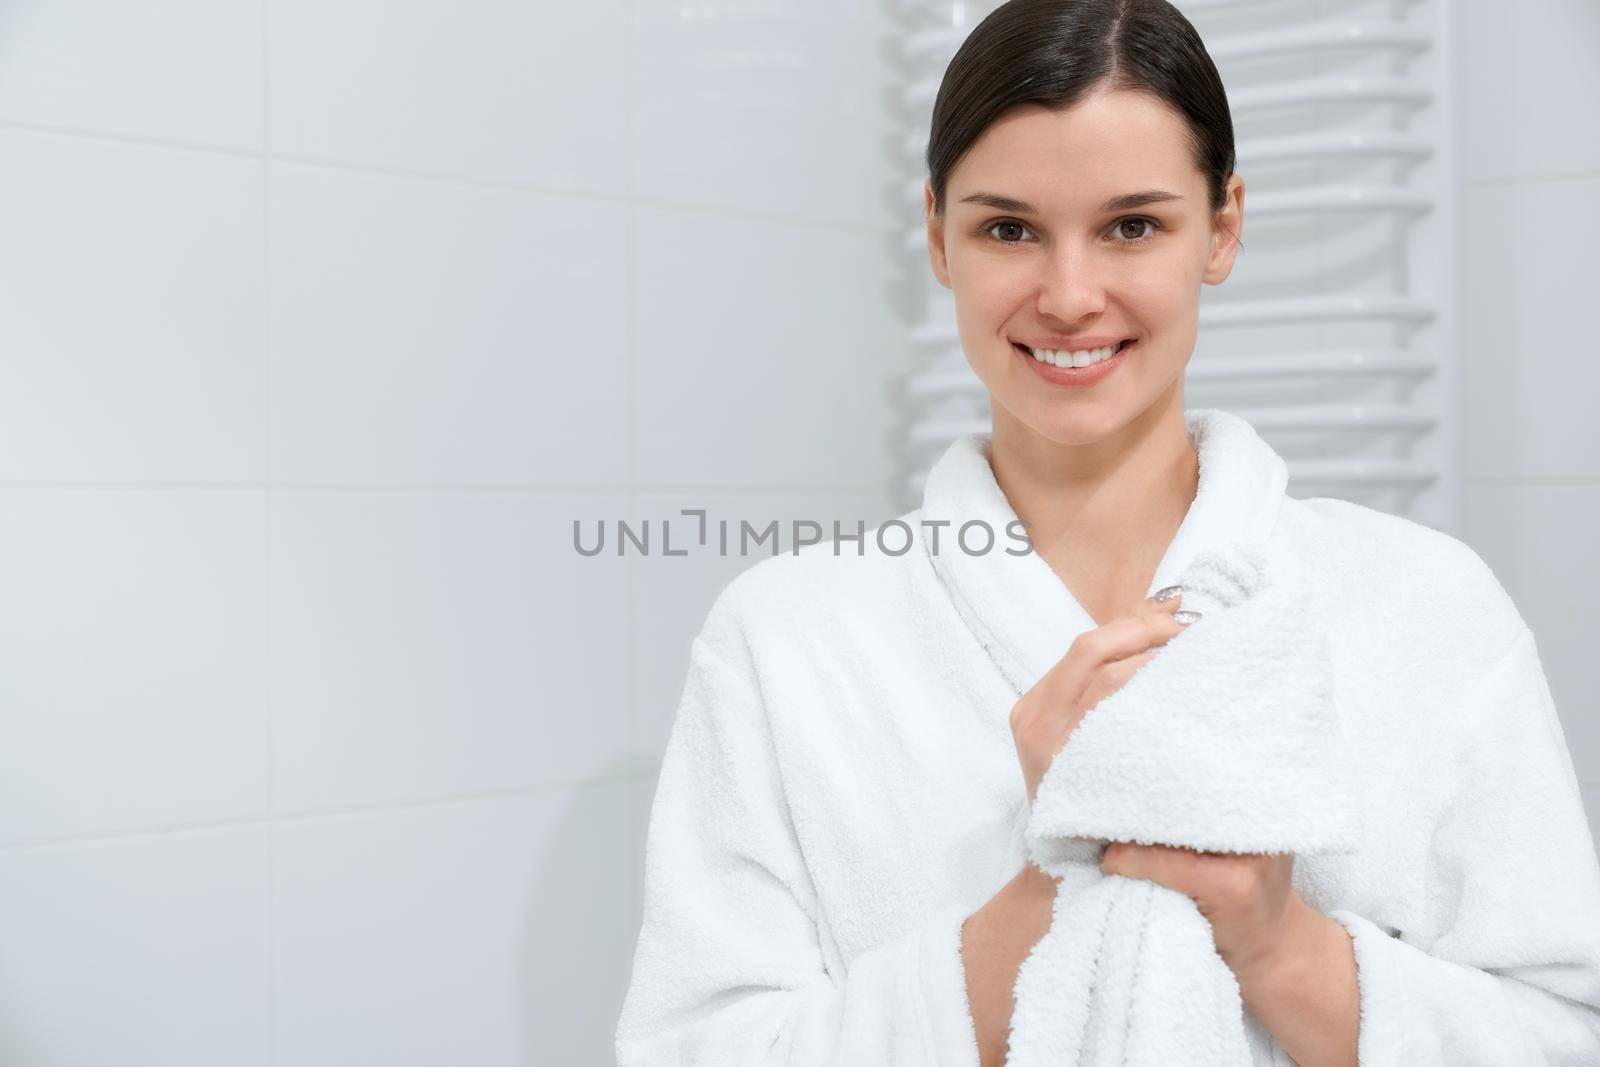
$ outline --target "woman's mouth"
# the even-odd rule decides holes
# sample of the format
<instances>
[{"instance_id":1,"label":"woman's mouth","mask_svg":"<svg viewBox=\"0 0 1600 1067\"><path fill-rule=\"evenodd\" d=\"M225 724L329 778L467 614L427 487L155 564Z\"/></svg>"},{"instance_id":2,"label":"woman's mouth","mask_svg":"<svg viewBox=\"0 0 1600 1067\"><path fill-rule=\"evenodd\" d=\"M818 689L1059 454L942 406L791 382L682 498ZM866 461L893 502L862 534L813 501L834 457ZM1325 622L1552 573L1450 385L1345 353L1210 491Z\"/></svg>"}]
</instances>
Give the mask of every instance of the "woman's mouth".
<instances>
[{"instance_id":1,"label":"woman's mouth","mask_svg":"<svg viewBox=\"0 0 1600 1067\"><path fill-rule=\"evenodd\" d=\"M1035 350L1016 342L1012 343L1013 348L1033 369L1043 379L1053 384L1072 386L1084 386L1093 384L1105 378L1124 362L1130 348L1134 346L1136 339L1125 339L1115 346L1078 352Z\"/></svg>"}]
</instances>

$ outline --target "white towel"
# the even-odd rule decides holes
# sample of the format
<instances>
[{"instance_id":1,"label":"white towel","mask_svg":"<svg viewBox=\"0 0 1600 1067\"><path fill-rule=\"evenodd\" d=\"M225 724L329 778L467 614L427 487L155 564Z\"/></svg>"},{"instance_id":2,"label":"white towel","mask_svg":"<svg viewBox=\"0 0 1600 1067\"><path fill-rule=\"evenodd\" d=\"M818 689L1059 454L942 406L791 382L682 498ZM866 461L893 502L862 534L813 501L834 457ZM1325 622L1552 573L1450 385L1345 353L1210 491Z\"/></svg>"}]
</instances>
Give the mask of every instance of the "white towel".
<instances>
[{"instance_id":1,"label":"white towel","mask_svg":"<svg viewBox=\"0 0 1600 1067\"><path fill-rule=\"evenodd\" d=\"M1200 611L1203 617L1173 637L1119 689L1089 710L1041 780L1028 822L1025 841L1033 861L1061 881L1050 929L1024 961L1017 978L1008 1064L1015 1067L1126 1066L1248 1067L1251 1062L1239 986L1214 946L1210 924L1188 896L1151 880L1100 874L1102 843L1122 841L1241 853L1351 852L1358 843L1349 748L1333 710L1326 635L1311 592L1267 541L1237 541L1201 552L1182 573L1183 609Z\"/></svg>"}]
</instances>

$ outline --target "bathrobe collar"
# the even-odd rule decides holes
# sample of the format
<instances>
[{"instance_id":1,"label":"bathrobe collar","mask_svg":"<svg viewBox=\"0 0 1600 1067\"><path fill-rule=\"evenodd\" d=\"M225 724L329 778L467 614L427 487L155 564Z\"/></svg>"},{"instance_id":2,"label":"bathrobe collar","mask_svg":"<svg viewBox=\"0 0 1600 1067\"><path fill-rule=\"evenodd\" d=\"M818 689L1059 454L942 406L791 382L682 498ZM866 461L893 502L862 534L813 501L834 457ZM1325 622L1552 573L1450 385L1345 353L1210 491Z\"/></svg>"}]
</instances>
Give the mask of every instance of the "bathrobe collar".
<instances>
[{"instance_id":1,"label":"bathrobe collar","mask_svg":"<svg viewBox=\"0 0 1600 1067\"><path fill-rule=\"evenodd\" d=\"M1031 549L1023 555L1022 529L1015 512L996 481L988 457L991 433L968 433L953 442L929 472L922 499L923 547L963 620L1018 694L1028 691L1062 656L1078 634L1095 626L1094 621L1044 559ZM1288 480L1286 463L1244 419L1225 410L1204 408L1185 411L1185 425L1199 457L1198 493L1160 563L1146 595L1172 583L1201 549L1229 540L1266 540L1273 528ZM961 527L979 519L994 533L994 546L983 552L988 536L982 527L972 527L960 538Z\"/></svg>"}]
</instances>

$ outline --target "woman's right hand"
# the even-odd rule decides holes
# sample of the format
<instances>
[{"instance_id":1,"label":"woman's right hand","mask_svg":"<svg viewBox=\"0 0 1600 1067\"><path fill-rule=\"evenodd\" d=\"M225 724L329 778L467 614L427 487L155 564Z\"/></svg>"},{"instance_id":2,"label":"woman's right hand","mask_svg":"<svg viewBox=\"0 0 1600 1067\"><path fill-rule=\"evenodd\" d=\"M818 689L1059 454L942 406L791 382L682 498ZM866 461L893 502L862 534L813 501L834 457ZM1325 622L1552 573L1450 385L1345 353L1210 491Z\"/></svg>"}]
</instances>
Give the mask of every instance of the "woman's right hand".
<instances>
[{"instance_id":1,"label":"woman's right hand","mask_svg":"<svg viewBox=\"0 0 1600 1067\"><path fill-rule=\"evenodd\" d=\"M1141 610L1079 634L1066 653L1015 705L1009 719L1031 806L1041 778L1088 710L1122 686L1138 669L1155 656L1155 650L1183 628L1186 623L1173 617L1181 601L1181 594L1163 602L1146 597Z\"/></svg>"}]
</instances>

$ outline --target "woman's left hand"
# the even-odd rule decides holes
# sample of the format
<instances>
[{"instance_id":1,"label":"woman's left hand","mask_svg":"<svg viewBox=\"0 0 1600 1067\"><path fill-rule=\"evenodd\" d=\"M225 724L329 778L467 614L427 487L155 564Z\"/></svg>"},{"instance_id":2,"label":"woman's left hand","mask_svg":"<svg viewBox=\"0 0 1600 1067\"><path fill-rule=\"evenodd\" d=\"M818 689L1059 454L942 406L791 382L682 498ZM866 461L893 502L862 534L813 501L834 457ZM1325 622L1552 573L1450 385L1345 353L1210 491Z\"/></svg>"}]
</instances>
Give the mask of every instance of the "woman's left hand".
<instances>
[{"instance_id":1,"label":"woman's left hand","mask_svg":"<svg viewBox=\"0 0 1600 1067\"><path fill-rule=\"evenodd\" d=\"M1212 926L1217 952L1236 974L1269 967L1282 953L1291 952L1307 906L1291 885L1293 854L1242 854L1201 852L1173 846L1110 842L1102 855L1099 868L1105 873L1152 880L1191 897Z\"/></svg>"}]
</instances>

